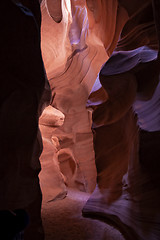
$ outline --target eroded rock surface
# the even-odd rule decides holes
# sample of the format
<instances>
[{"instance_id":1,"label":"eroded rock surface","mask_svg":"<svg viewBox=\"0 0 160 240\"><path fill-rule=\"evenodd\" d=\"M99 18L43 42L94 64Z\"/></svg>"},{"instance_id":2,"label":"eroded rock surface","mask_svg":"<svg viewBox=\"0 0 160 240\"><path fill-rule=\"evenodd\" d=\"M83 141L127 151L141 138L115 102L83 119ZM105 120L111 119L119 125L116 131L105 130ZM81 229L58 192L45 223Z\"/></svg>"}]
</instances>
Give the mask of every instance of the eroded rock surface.
<instances>
[{"instance_id":1,"label":"eroded rock surface","mask_svg":"<svg viewBox=\"0 0 160 240\"><path fill-rule=\"evenodd\" d=\"M73 186L85 191L93 191L96 183L96 170L94 158L93 141L91 129L92 120L91 111L86 109L86 103L101 66L108 58L108 54L115 46L120 32L125 22L128 18L127 13L123 8L119 6L117 1L102 1L102 4L97 3L95 10L95 14L89 4L84 1L62 1L62 20L58 25L50 15L44 1L41 6L42 12L42 49L44 61L48 77L52 92L53 98L51 105L61 111L65 116L64 124L55 130L54 134L59 140L60 144L60 148L58 152L58 160L62 167L62 171L66 178L66 182L69 186ZM101 95L102 91L97 90L95 95ZM107 94L103 94L103 99L107 98ZM69 170L64 172L64 168ZM102 14L98 13L102 10Z\"/></svg>"},{"instance_id":2,"label":"eroded rock surface","mask_svg":"<svg viewBox=\"0 0 160 240\"><path fill-rule=\"evenodd\" d=\"M88 192L93 191L97 179L97 186L84 208L83 213L88 216L109 218L119 226L129 239L152 240L159 240L159 217L159 193L159 188L152 179L150 173L143 169L140 163L145 158L146 144L150 146L151 139L155 138L155 151L158 151L157 143L159 138L158 132L154 134L143 132L139 133L139 128L137 124L137 118L133 109L133 105L137 94L137 82L133 73L124 73L124 75L118 76L114 86L110 85L108 89L100 82L98 74L102 66L111 55L115 48L117 52L133 50L145 45L152 49L158 50L158 44L151 0L145 1L107 0L67 1L61 0L62 15L59 8L57 14L60 18L57 22L51 7L47 8L42 1L42 42L43 56L48 77L52 92L52 100L51 105L63 113L65 117L63 125L55 129L49 137L54 140L54 147L58 142L57 159L59 169L64 178L65 184ZM155 156L156 176L158 176L159 168L158 161ZM148 103L147 115L152 113L152 104ZM93 147L93 136L91 130L93 112L94 142ZM154 117L148 120L144 112L144 121L154 122ZM139 115L144 107L142 103ZM113 90L113 95L108 93ZM147 155L151 157L152 153Z\"/></svg>"}]
</instances>

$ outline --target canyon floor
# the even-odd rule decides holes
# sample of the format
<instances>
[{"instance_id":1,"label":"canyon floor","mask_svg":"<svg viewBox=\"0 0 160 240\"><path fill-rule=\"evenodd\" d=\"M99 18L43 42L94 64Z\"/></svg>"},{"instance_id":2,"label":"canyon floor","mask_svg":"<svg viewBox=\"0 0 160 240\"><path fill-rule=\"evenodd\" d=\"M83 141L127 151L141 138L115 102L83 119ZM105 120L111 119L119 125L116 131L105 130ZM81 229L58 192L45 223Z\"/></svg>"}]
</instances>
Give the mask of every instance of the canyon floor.
<instances>
[{"instance_id":1,"label":"canyon floor","mask_svg":"<svg viewBox=\"0 0 160 240\"><path fill-rule=\"evenodd\" d=\"M89 218L84 218L82 215L82 209L90 195L87 193L82 192L73 189L69 189L66 197L62 196L53 201L42 203L42 218L46 237L45 240L124 240L124 238L120 232L115 228L113 226L98 220L93 219Z\"/></svg>"}]
</instances>

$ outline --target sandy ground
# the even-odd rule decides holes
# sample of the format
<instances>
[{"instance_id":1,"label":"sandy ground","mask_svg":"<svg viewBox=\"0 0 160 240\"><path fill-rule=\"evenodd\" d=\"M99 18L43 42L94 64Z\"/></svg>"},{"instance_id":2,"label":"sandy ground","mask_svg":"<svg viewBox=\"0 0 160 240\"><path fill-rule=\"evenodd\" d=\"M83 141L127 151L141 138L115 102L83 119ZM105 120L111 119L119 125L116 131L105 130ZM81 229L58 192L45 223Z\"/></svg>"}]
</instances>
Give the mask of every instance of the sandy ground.
<instances>
[{"instance_id":1,"label":"sandy ground","mask_svg":"<svg viewBox=\"0 0 160 240\"><path fill-rule=\"evenodd\" d=\"M89 197L89 194L75 190L69 189L67 196L65 198L61 197L58 199L47 203L43 201L42 208L42 215L43 223L45 231L46 239L44 240L103 240L124 240L124 239L120 232L112 226L109 225L101 221L93 219L88 218L84 218L81 213L82 208Z\"/></svg>"}]
</instances>

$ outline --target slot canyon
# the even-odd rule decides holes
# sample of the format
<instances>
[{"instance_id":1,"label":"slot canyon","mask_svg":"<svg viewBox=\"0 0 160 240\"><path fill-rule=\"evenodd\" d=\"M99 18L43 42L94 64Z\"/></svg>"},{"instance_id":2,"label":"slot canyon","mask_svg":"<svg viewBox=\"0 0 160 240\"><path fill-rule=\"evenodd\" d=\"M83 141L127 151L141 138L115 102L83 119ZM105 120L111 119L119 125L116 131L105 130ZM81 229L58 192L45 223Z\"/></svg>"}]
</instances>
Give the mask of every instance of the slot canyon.
<instances>
[{"instance_id":1,"label":"slot canyon","mask_svg":"<svg viewBox=\"0 0 160 240\"><path fill-rule=\"evenodd\" d=\"M160 240L160 97L160 56L159 52L160 40L160 0L154 0L6 0L1 3L0 23L1 27L1 51L0 128L0 239L5 240L144 240Z\"/></svg>"}]
</instances>

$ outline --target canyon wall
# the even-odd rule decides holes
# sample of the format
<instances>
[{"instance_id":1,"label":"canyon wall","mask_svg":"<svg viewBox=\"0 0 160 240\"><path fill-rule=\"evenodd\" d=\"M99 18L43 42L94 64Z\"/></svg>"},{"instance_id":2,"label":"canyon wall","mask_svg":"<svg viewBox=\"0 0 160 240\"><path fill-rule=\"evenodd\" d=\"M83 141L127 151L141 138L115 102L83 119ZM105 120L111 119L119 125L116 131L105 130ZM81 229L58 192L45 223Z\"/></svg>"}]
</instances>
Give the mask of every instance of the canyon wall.
<instances>
[{"instance_id":1,"label":"canyon wall","mask_svg":"<svg viewBox=\"0 0 160 240\"><path fill-rule=\"evenodd\" d=\"M41 175L43 180L48 175L49 183L57 189L49 199L53 199L57 196L64 197L67 191L66 186L75 187L82 191L93 192L83 210L84 216L102 218L116 224L128 239L147 240L159 240L160 231L158 227L160 222L159 193L159 152L158 143L160 130L158 109L159 99L159 92L158 77L159 61L156 60L157 54L158 47L157 34L155 26L155 15L159 10L157 3L157 9L153 9L152 1L146 1L106 0L64 1L42 1L41 7L42 11L42 51L45 66L52 93L51 105L45 112L40 121L40 126L44 141L44 152L41 157L42 169ZM121 52L125 55L139 51L137 63L128 68L131 60L126 61L121 72L117 73L117 69L121 69L122 59L114 63L113 50L119 57ZM99 73L104 63L111 58L112 74L102 77L103 74ZM47 120L51 115L51 111L55 117L57 110L60 123L63 118L63 123L48 125ZM147 60L142 60L143 45L148 47ZM50 169L45 166L46 157L49 165L54 164L53 178ZM53 2L57 2L57 8L53 8ZM139 62L147 62L149 65L145 64L139 65ZM56 174L58 180L53 180ZM47 156L45 150L47 148Z\"/></svg>"},{"instance_id":2,"label":"canyon wall","mask_svg":"<svg viewBox=\"0 0 160 240\"><path fill-rule=\"evenodd\" d=\"M93 138L91 129L92 121L92 109L86 108L86 104L101 67L103 63L107 60L110 53L115 47L121 30L128 16L124 8L119 6L117 1L103 1L100 5L98 0L95 4L98 4L94 10L98 12L93 14L93 9L89 2L81 1L61 1L62 13L63 17L59 23L55 22L54 13L61 17L56 9L52 13L51 5L51 1L45 1L41 3L42 15L42 52L47 75L52 91L52 100L51 105L63 113L65 118L63 125L55 129L53 134L49 138L49 142L53 136L57 139L59 146L55 154L57 159L60 170L64 177L64 181L66 185L75 187L83 191L92 192L96 183L96 173L95 160L93 146ZM97 89L93 91L90 100L96 103L99 99L103 101L107 99L107 95L103 90L100 85ZM54 150L54 145L50 153L52 157ZM44 161L42 156L42 166ZM45 169L41 174L45 173Z\"/></svg>"}]
</instances>

